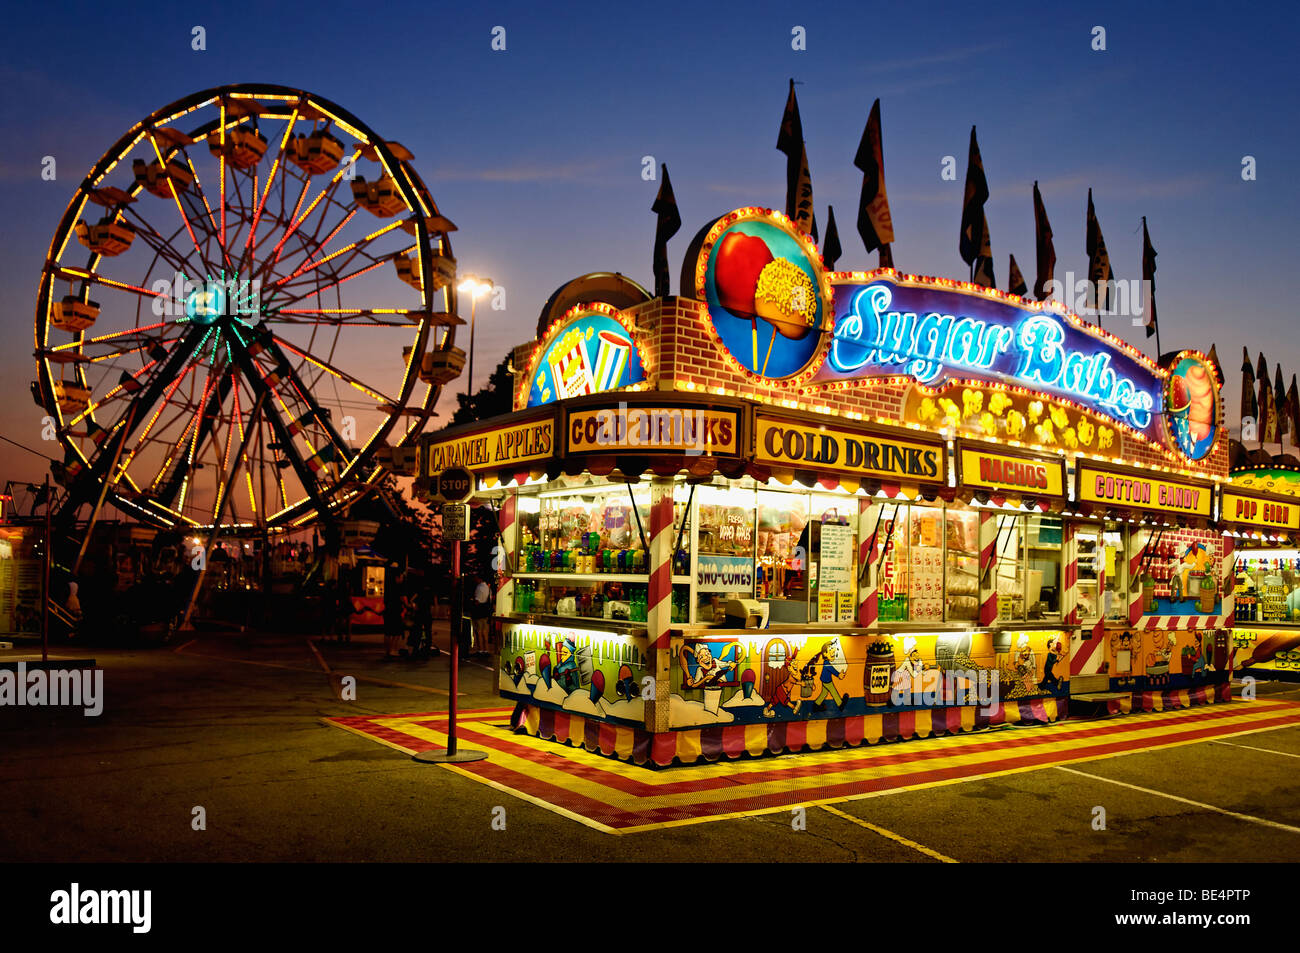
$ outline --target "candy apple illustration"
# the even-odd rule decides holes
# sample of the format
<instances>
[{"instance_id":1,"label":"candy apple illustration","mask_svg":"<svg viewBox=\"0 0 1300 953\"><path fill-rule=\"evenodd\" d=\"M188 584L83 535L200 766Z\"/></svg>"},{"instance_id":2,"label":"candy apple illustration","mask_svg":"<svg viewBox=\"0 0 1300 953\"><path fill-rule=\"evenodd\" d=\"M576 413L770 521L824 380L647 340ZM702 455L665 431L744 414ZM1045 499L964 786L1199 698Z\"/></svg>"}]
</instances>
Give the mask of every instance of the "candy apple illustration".
<instances>
[{"instance_id":1,"label":"candy apple illustration","mask_svg":"<svg viewBox=\"0 0 1300 953\"><path fill-rule=\"evenodd\" d=\"M784 258L775 258L766 242L760 237L732 231L721 240L715 262L715 280L719 302L731 313L751 321L752 369L765 375L777 333L790 340L801 340L812 330L816 322L817 298L813 282L801 268ZM758 363L758 318L768 321L773 330L761 369Z\"/></svg>"}]
</instances>

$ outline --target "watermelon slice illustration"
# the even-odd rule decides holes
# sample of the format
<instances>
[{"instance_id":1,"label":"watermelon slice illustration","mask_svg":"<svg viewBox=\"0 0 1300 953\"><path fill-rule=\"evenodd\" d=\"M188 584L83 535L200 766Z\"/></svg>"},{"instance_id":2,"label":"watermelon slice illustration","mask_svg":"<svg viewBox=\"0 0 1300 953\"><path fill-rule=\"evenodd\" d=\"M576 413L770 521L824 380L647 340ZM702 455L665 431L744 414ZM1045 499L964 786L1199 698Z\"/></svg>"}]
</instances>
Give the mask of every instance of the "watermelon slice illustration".
<instances>
[{"instance_id":1,"label":"watermelon slice illustration","mask_svg":"<svg viewBox=\"0 0 1300 953\"><path fill-rule=\"evenodd\" d=\"M1183 376L1174 376L1171 380L1171 385L1169 395L1170 411L1175 414L1185 413L1191 406L1191 397L1186 380Z\"/></svg>"}]
</instances>

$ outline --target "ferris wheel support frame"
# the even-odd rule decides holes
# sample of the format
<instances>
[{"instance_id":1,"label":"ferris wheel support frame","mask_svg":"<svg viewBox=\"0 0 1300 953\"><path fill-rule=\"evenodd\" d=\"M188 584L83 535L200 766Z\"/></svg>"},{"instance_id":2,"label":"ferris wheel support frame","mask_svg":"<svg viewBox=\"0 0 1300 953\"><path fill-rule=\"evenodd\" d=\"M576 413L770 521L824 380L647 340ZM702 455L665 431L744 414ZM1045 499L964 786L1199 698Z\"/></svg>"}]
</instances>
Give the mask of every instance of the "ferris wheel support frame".
<instances>
[{"instance_id":1,"label":"ferris wheel support frame","mask_svg":"<svg viewBox=\"0 0 1300 953\"><path fill-rule=\"evenodd\" d=\"M219 536L226 506L233 491L233 486L238 474L238 469L232 469L223 487L217 511L214 515L213 525L203 549L205 553L210 550L213 542ZM188 629L191 617L206 576L208 561L205 555L186 603L186 607L178 627L181 631ZM270 391L266 389L261 392L250 411L248 428L240 442L239 452L241 456L246 450Z\"/></svg>"},{"instance_id":2,"label":"ferris wheel support frame","mask_svg":"<svg viewBox=\"0 0 1300 953\"><path fill-rule=\"evenodd\" d=\"M137 412L139 408L153 406L171 380L191 355L192 340L205 332L202 326L195 325L188 330L171 352L163 369L155 375L148 387L144 388L132 398L125 415L125 422L112 442L112 448L103 443L75 478L62 507L55 518L60 531L65 531L75 520L80 507L89 501L92 489L98 484L106 489L112 481L108 480L113 464L104 465L107 460L118 460L122 449L133 435L140 422ZM87 538L98 515L97 505L87 528Z\"/></svg>"}]
</instances>

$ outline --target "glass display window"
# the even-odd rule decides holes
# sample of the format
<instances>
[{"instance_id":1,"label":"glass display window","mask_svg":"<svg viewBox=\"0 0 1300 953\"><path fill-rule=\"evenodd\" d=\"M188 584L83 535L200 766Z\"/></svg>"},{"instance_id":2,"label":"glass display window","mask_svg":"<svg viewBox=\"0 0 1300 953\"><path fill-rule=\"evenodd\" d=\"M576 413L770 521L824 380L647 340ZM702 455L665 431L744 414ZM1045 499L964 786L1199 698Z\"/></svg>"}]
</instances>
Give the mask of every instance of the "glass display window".
<instances>
[{"instance_id":1,"label":"glass display window","mask_svg":"<svg viewBox=\"0 0 1300 953\"><path fill-rule=\"evenodd\" d=\"M809 587L809 547L808 532L810 497L806 492L783 492L761 489L757 491L755 590L757 597L769 604L769 621L779 623L788 622L803 623L808 621Z\"/></svg>"},{"instance_id":2,"label":"glass display window","mask_svg":"<svg viewBox=\"0 0 1300 953\"><path fill-rule=\"evenodd\" d=\"M811 497L808 568L810 621L828 623L851 624L856 617L857 577L857 499L829 493L814 493Z\"/></svg>"},{"instance_id":3,"label":"glass display window","mask_svg":"<svg viewBox=\"0 0 1300 953\"><path fill-rule=\"evenodd\" d=\"M698 518L700 527L698 549L701 554L753 557L755 545L755 516L756 498L754 490L730 489L711 486L701 486L696 493L699 504Z\"/></svg>"},{"instance_id":4,"label":"glass display window","mask_svg":"<svg viewBox=\"0 0 1300 953\"><path fill-rule=\"evenodd\" d=\"M909 620L909 572L911 548L908 527L908 507L904 505L882 507L876 545L878 617L881 622Z\"/></svg>"},{"instance_id":5,"label":"glass display window","mask_svg":"<svg viewBox=\"0 0 1300 953\"><path fill-rule=\"evenodd\" d=\"M519 578L514 584L514 611L521 613L644 624L648 618L648 584L628 581L551 575ZM671 608L671 621L675 624L682 624L688 621L689 586L674 584Z\"/></svg>"},{"instance_id":6,"label":"glass display window","mask_svg":"<svg viewBox=\"0 0 1300 953\"><path fill-rule=\"evenodd\" d=\"M1128 527L1121 523L1106 521L1102 533L1102 550L1101 559L1103 612L1107 620L1128 621L1128 562L1126 554Z\"/></svg>"},{"instance_id":7,"label":"glass display window","mask_svg":"<svg viewBox=\"0 0 1300 953\"><path fill-rule=\"evenodd\" d=\"M1034 597L1038 593L1026 590L1027 577L1025 570L1026 551L1023 516L1000 514L997 518L997 530L993 576L997 607L997 620L1002 621L1024 621L1027 617L1027 596Z\"/></svg>"},{"instance_id":8,"label":"glass display window","mask_svg":"<svg viewBox=\"0 0 1300 953\"><path fill-rule=\"evenodd\" d=\"M943 550L946 531L942 507L909 506L907 529L909 543L907 576L909 601L909 622L937 622L943 620L945 595Z\"/></svg>"},{"instance_id":9,"label":"glass display window","mask_svg":"<svg viewBox=\"0 0 1300 953\"><path fill-rule=\"evenodd\" d=\"M1048 619L1060 617L1063 576L1063 521L1057 516L1032 514L1025 517L1027 590L1026 607L1029 619Z\"/></svg>"},{"instance_id":10,"label":"glass display window","mask_svg":"<svg viewBox=\"0 0 1300 953\"><path fill-rule=\"evenodd\" d=\"M1103 605L1102 588L1105 565L1103 534L1099 527L1084 525L1078 527L1075 535L1077 551L1077 584L1076 588L1079 619L1083 622L1094 622L1101 618Z\"/></svg>"},{"instance_id":11,"label":"glass display window","mask_svg":"<svg viewBox=\"0 0 1300 953\"><path fill-rule=\"evenodd\" d=\"M1235 620L1239 623L1259 622L1266 623L1300 623L1300 550L1278 548L1244 550L1238 555L1234 599Z\"/></svg>"},{"instance_id":12,"label":"glass display window","mask_svg":"<svg viewBox=\"0 0 1300 953\"><path fill-rule=\"evenodd\" d=\"M998 616L999 621L1028 621L1060 618L1063 576L1063 522L1058 516L1036 514L999 516L994 577L997 594Z\"/></svg>"},{"instance_id":13,"label":"glass display window","mask_svg":"<svg viewBox=\"0 0 1300 953\"><path fill-rule=\"evenodd\" d=\"M978 620L979 594L978 569L979 565L978 542L979 515L977 511L948 507L945 511L945 581L946 618L951 621L974 621Z\"/></svg>"},{"instance_id":14,"label":"glass display window","mask_svg":"<svg viewBox=\"0 0 1300 953\"><path fill-rule=\"evenodd\" d=\"M695 492L695 504L699 529L696 558L696 622L703 625L723 624L727 603L734 599L751 599L755 597L756 495L754 487L718 485L700 485Z\"/></svg>"},{"instance_id":15,"label":"glass display window","mask_svg":"<svg viewBox=\"0 0 1300 953\"><path fill-rule=\"evenodd\" d=\"M646 573L646 553L641 539L649 517L649 488L617 484L594 484L544 491L530 497L521 494L520 517L520 573L573 573L585 575L617 574L636 575Z\"/></svg>"}]
</instances>

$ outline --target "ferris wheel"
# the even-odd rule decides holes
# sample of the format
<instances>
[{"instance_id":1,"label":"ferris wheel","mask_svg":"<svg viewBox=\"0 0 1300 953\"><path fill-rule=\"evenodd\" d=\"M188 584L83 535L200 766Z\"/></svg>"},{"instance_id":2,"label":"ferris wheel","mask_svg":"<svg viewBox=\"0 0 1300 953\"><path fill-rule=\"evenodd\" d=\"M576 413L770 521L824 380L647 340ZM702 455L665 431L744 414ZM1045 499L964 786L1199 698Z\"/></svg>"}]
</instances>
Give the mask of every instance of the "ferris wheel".
<instances>
[{"instance_id":1,"label":"ferris wheel","mask_svg":"<svg viewBox=\"0 0 1300 953\"><path fill-rule=\"evenodd\" d=\"M71 521L86 504L97 514L106 502L141 520L165 528L291 528L336 515L377 484L390 448L410 447L433 411L443 385L459 376L465 357L454 341L457 317L450 221L441 215L401 144L381 138L351 113L315 94L276 85L233 85L198 92L158 110L135 125L93 165L57 226L41 279L35 322L37 374L32 393L49 417L66 456L55 474L67 491L58 516Z\"/></svg>"}]
</instances>

